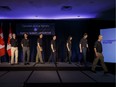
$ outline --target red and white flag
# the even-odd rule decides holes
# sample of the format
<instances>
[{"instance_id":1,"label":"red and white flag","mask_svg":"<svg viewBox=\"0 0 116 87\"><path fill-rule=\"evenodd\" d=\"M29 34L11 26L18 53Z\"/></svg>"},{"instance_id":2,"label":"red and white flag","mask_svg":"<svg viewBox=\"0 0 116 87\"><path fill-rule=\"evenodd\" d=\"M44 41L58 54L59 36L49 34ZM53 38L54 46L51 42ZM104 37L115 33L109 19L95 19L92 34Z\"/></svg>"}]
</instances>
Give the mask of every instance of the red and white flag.
<instances>
[{"instance_id":1,"label":"red and white flag","mask_svg":"<svg viewBox=\"0 0 116 87\"><path fill-rule=\"evenodd\" d=\"M12 35L11 26L10 26L8 38L7 46L7 50L8 56L11 56L11 51L10 40L12 37Z\"/></svg>"},{"instance_id":2,"label":"red and white flag","mask_svg":"<svg viewBox=\"0 0 116 87\"><path fill-rule=\"evenodd\" d=\"M2 26L0 28L0 57L5 55L5 45L3 37Z\"/></svg>"}]
</instances>

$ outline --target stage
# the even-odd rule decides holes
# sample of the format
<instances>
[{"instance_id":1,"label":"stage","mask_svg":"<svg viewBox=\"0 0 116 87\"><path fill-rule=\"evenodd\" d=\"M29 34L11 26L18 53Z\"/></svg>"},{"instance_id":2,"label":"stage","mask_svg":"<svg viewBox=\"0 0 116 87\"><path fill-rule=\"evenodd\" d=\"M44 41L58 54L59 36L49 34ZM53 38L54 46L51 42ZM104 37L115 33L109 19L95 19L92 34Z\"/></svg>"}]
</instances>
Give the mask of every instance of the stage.
<instances>
[{"instance_id":1,"label":"stage","mask_svg":"<svg viewBox=\"0 0 116 87\"><path fill-rule=\"evenodd\" d=\"M102 66L97 66L96 70L98 71L95 73L91 72L91 66L93 66L89 63L87 67L85 67L76 63L69 64L67 63L58 62L58 64L50 63L40 64L36 64L33 62L31 62L30 65L25 65L22 63L17 64L19 65L11 65L7 63L4 63L0 64L0 87L32 87L37 86L35 87L42 86L47 86L45 87L52 86L60 87L62 86L73 87L92 86L96 87L98 86L100 87L106 85L113 86L115 82L115 75L111 74L112 73L104 74L101 67Z\"/></svg>"}]
</instances>

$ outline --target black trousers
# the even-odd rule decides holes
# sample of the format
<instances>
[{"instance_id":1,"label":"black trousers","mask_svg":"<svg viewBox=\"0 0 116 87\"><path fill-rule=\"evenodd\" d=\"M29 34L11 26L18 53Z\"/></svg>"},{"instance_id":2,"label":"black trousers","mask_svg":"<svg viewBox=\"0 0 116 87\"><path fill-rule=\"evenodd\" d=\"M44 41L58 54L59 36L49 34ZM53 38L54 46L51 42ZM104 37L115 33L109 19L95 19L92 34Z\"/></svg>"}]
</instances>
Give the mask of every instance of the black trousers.
<instances>
[{"instance_id":1,"label":"black trousers","mask_svg":"<svg viewBox=\"0 0 116 87\"><path fill-rule=\"evenodd\" d=\"M65 61L71 63L71 58L72 52L70 51L67 52L67 57Z\"/></svg>"},{"instance_id":2,"label":"black trousers","mask_svg":"<svg viewBox=\"0 0 116 87\"><path fill-rule=\"evenodd\" d=\"M82 54L84 62L85 66L87 62L86 63L86 58L87 48L83 48L82 50Z\"/></svg>"},{"instance_id":3,"label":"black trousers","mask_svg":"<svg viewBox=\"0 0 116 87\"><path fill-rule=\"evenodd\" d=\"M56 62L56 52L51 52L51 54L48 61L49 63L53 58L55 64Z\"/></svg>"}]
</instances>

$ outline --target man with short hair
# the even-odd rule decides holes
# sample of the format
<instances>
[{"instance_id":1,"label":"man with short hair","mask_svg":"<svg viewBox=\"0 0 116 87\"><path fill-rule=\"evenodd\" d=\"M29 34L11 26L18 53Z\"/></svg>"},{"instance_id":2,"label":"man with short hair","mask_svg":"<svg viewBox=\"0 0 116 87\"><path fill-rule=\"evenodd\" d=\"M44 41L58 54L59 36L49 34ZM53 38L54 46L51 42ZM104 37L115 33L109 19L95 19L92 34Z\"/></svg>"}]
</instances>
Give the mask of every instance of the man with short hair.
<instances>
[{"instance_id":1,"label":"man with short hair","mask_svg":"<svg viewBox=\"0 0 116 87\"><path fill-rule=\"evenodd\" d=\"M85 67L87 65L86 60L86 56L88 45L87 39L88 35L87 33L84 33L83 37L80 41L79 45L80 51L81 54L82 52L82 57L84 61L84 62ZM80 59L79 62L80 64Z\"/></svg>"},{"instance_id":2,"label":"man with short hair","mask_svg":"<svg viewBox=\"0 0 116 87\"><path fill-rule=\"evenodd\" d=\"M37 41L37 52L36 59L36 63L38 63L40 59L40 63L43 64L43 60L42 56L43 58L42 54L43 50L42 41L43 35L41 33Z\"/></svg>"},{"instance_id":3,"label":"man with short hair","mask_svg":"<svg viewBox=\"0 0 116 87\"><path fill-rule=\"evenodd\" d=\"M28 65L27 64L29 65L29 61L30 53L30 49L29 45L30 47L30 42L28 38L28 34L26 33L24 33L24 39L22 39L21 44L21 45L23 49L23 59L24 65ZM26 53L27 55L27 61L26 58Z\"/></svg>"},{"instance_id":4,"label":"man with short hair","mask_svg":"<svg viewBox=\"0 0 116 87\"><path fill-rule=\"evenodd\" d=\"M11 39L10 38L11 51L11 65L16 64L18 64L18 43L16 38L16 34L14 32ZM15 64L14 62L15 60Z\"/></svg>"},{"instance_id":5,"label":"man with short hair","mask_svg":"<svg viewBox=\"0 0 116 87\"><path fill-rule=\"evenodd\" d=\"M66 44L67 50L68 52L66 61L66 63L68 59L69 64L71 64L71 60L72 52L71 48L72 44L72 38L73 37L69 36Z\"/></svg>"},{"instance_id":6,"label":"man with short hair","mask_svg":"<svg viewBox=\"0 0 116 87\"><path fill-rule=\"evenodd\" d=\"M103 37L101 36L103 35L99 35L98 38L98 39L95 43L94 47L95 57L92 68L92 72L96 73L95 69L98 62L100 60L103 70L104 68L104 73L108 73L108 70L104 62L104 57L102 53L103 50L101 42Z\"/></svg>"}]
</instances>

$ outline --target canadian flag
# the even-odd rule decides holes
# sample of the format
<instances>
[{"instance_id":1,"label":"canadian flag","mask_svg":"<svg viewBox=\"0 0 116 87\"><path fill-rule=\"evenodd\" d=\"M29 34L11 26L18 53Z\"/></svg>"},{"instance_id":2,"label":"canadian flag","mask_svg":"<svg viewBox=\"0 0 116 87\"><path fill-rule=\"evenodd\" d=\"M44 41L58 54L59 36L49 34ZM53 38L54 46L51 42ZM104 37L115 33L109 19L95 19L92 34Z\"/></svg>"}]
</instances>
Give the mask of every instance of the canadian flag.
<instances>
[{"instance_id":1,"label":"canadian flag","mask_svg":"<svg viewBox=\"0 0 116 87\"><path fill-rule=\"evenodd\" d=\"M2 25L0 28L0 57L5 55L5 44L3 38Z\"/></svg>"},{"instance_id":2,"label":"canadian flag","mask_svg":"<svg viewBox=\"0 0 116 87\"><path fill-rule=\"evenodd\" d=\"M11 51L10 40L12 37L12 35L11 26L10 26L8 39L7 46L7 50L8 56L11 56Z\"/></svg>"}]
</instances>

